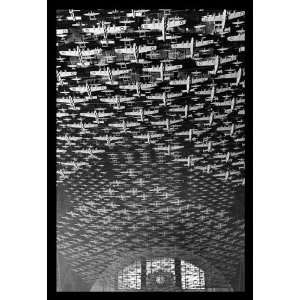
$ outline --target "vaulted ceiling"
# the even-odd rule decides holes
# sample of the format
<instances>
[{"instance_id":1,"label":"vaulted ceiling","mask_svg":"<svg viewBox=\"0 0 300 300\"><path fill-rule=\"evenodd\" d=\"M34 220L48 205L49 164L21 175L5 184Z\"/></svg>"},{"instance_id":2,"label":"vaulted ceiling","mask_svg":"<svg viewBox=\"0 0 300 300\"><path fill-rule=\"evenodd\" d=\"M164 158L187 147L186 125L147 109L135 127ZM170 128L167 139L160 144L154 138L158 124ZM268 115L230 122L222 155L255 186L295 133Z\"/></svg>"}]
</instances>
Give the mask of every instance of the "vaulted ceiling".
<instances>
[{"instance_id":1,"label":"vaulted ceiling","mask_svg":"<svg viewBox=\"0 0 300 300\"><path fill-rule=\"evenodd\" d=\"M98 10L57 10L57 94L56 98L57 116L57 199L58 203L57 242L58 252L86 282L94 282L105 269L124 253L135 252L158 247L173 247L188 251L211 262L228 278L232 278L244 250L244 219L242 215L232 213L236 201L243 201L235 195L245 184L244 172L245 168L245 72L244 21L245 15L243 11L171 10Z\"/></svg>"}]
</instances>

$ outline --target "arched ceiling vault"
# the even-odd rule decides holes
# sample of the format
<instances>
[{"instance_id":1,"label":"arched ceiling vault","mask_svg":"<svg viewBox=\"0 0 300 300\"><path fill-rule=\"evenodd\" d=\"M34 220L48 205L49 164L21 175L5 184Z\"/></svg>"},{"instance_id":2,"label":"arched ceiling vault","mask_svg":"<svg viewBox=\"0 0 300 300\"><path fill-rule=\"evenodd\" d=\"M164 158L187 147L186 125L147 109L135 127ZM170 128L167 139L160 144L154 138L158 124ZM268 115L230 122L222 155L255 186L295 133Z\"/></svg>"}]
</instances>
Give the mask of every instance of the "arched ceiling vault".
<instances>
[{"instance_id":1,"label":"arched ceiling vault","mask_svg":"<svg viewBox=\"0 0 300 300\"><path fill-rule=\"evenodd\" d=\"M232 214L237 190L244 186L245 109L244 24L244 11L173 10L169 12L156 10L141 13L140 17L131 14L131 9L117 12L97 9L95 17L86 10L74 11L62 10L57 13L57 198L58 202L57 239L58 252L65 258L82 279L91 284L112 264L125 254L140 254L159 247L189 252L210 262L229 280L233 276L238 263L244 252L244 220L242 214ZM156 18L164 21L161 26L163 32L143 26ZM114 32L121 24L127 24L122 32ZM120 54L126 48L130 53ZM121 76L116 70L124 70ZM153 47L143 52L144 47ZM184 22L173 26L179 20ZM99 28L98 32L91 28Z\"/></svg>"}]
</instances>

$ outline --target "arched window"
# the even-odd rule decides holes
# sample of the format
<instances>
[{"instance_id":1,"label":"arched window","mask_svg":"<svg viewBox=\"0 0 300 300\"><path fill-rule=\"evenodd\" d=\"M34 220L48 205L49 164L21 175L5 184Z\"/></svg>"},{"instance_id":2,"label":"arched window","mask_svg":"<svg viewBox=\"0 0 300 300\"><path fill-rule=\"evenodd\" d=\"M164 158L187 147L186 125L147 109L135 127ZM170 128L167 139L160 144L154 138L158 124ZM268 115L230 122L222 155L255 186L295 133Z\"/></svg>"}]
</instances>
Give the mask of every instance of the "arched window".
<instances>
[{"instance_id":1,"label":"arched window","mask_svg":"<svg viewBox=\"0 0 300 300\"><path fill-rule=\"evenodd\" d=\"M118 290L174 290L205 290L205 275L203 270L191 263L179 259L162 257L163 258L158 258L144 259L137 261L118 272L117 279Z\"/></svg>"}]
</instances>

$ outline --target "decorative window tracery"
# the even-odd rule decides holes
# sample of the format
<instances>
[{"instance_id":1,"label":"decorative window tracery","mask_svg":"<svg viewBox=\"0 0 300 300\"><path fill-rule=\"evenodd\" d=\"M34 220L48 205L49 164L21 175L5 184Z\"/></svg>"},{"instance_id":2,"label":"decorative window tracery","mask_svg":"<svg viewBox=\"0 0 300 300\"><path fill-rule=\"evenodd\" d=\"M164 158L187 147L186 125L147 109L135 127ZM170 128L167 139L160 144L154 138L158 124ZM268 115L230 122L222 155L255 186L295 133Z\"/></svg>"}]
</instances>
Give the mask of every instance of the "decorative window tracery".
<instances>
[{"instance_id":1,"label":"decorative window tracery","mask_svg":"<svg viewBox=\"0 0 300 300\"><path fill-rule=\"evenodd\" d=\"M164 257L160 258L155 258L137 261L118 272L118 290L171 290L175 289L190 290L205 290L205 274L203 270L191 263L181 260L177 260L177 265L179 262L179 269L176 265L176 260L173 258ZM177 285L179 281L180 286Z\"/></svg>"},{"instance_id":2,"label":"decorative window tracery","mask_svg":"<svg viewBox=\"0 0 300 300\"><path fill-rule=\"evenodd\" d=\"M137 289L141 289L141 263L140 261L136 261L136 262L126 267L118 273L118 289L123 290Z\"/></svg>"}]
</instances>

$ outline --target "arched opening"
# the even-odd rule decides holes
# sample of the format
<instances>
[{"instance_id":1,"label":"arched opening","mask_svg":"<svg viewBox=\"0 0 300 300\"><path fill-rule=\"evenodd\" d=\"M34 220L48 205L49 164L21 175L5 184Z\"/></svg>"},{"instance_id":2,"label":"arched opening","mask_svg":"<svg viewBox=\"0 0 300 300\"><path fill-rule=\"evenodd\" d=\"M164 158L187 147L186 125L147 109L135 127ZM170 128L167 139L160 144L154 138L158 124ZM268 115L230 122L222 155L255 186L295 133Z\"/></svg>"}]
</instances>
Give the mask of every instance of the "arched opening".
<instances>
[{"instance_id":1,"label":"arched opening","mask_svg":"<svg viewBox=\"0 0 300 300\"><path fill-rule=\"evenodd\" d=\"M205 272L201 269L193 264L180 259L167 257L163 257L159 258L155 258L143 259L136 261L118 272L117 277L117 289L122 291L139 290L160 290L164 291L175 290L205 290Z\"/></svg>"},{"instance_id":2,"label":"arched opening","mask_svg":"<svg viewBox=\"0 0 300 300\"><path fill-rule=\"evenodd\" d=\"M131 292L154 291L201 292L222 291L233 291L231 286L222 274L211 264L202 258L194 256L190 254L177 252L165 251L160 250L147 255L120 258L120 262L109 267L105 272L100 275L98 280L94 284L91 291L114 291Z\"/></svg>"}]
</instances>

